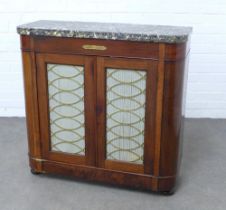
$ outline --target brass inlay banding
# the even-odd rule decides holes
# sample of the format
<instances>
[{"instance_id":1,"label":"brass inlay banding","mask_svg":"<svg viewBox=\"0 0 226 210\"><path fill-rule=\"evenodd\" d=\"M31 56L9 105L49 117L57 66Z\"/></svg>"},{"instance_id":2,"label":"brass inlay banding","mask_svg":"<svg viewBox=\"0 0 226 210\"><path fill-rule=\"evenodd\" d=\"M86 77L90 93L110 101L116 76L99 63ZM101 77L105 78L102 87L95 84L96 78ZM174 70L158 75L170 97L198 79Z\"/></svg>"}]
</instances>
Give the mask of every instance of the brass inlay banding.
<instances>
[{"instance_id":1,"label":"brass inlay banding","mask_svg":"<svg viewBox=\"0 0 226 210\"><path fill-rule=\"evenodd\" d=\"M47 161L45 159L35 158L30 158L33 160L38 162L42 162Z\"/></svg>"}]
</instances>

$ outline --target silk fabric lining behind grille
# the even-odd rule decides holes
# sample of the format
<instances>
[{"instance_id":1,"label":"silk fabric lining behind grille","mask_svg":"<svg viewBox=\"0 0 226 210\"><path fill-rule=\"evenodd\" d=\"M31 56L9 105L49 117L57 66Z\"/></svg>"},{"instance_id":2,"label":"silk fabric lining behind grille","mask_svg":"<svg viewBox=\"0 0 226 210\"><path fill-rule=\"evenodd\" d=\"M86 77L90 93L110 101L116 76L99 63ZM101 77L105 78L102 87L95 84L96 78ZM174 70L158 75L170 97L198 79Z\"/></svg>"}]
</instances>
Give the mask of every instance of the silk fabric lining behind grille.
<instances>
[{"instance_id":1,"label":"silk fabric lining behind grille","mask_svg":"<svg viewBox=\"0 0 226 210\"><path fill-rule=\"evenodd\" d=\"M106 128L107 159L117 160L136 163L141 164L143 163L144 137L144 127L145 105L146 73L145 71L117 69L107 68L107 107Z\"/></svg>"},{"instance_id":2,"label":"silk fabric lining behind grille","mask_svg":"<svg viewBox=\"0 0 226 210\"><path fill-rule=\"evenodd\" d=\"M84 155L85 153L85 142L84 137L85 133L84 128L84 67L80 66L67 65L51 64L47 64L48 80L49 103L50 119L51 143L51 151L58 151L75 154Z\"/></svg>"}]
</instances>

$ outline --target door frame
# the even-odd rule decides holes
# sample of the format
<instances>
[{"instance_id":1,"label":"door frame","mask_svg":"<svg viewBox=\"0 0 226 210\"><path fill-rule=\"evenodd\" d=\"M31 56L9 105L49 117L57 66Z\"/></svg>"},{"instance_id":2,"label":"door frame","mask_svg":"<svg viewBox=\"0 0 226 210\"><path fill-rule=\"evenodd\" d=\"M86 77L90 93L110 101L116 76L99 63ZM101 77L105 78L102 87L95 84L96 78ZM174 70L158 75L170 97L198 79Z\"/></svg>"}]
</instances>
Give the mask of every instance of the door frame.
<instances>
[{"instance_id":1,"label":"door frame","mask_svg":"<svg viewBox=\"0 0 226 210\"><path fill-rule=\"evenodd\" d=\"M96 164L96 151L95 147L96 143L96 131L95 126L92 122L96 122L95 108L96 104L96 78L93 66L94 66L94 58L91 56L67 55L63 54L59 54L37 53L36 55L37 67L37 78L38 100L38 104L40 124L41 144L41 149L43 158L49 160L62 162L70 164L84 165L88 165L93 166ZM55 151L51 151L50 136L50 125L48 93L48 83L47 72L46 68L48 62L49 63L67 65L71 65L84 66L84 112L85 116L84 120L85 130L85 156L73 154Z\"/></svg>"},{"instance_id":2,"label":"door frame","mask_svg":"<svg viewBox=\"0 0 226 210\"><path fill-rule=\"evenodd\" d=\"M129 172L147 174L152 174L154 167L154 159L155 137L155 127L156 105L157 89L158 67L158 61L147 59L119 58L101 57L97 57L97 123L97 161L98 167L106 168L106 169ZM138 164L115 160L110 160L106 159L106 68L126 69L143 70L147 72L146 81L146 100L145 109L144 142L144 159L143 164Z\"/></svg>"}]
</instances>

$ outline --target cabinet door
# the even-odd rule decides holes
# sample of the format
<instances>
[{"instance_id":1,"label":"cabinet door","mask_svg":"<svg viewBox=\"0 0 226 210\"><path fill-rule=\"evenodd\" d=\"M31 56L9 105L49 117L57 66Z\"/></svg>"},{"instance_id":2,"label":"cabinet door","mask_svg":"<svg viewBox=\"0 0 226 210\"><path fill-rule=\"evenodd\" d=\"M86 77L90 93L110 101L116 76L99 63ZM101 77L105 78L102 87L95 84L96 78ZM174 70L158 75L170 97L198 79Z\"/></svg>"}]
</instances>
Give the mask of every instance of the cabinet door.
<instances>
[{"instance_id":1,"label":"cabinet door","mask_svg":"<svg viewBox=\"0 0 226 210\"><path fill-rule=\"evenodd\" d=\"M76 164L82 164L95 165L95 124L93 127L93 122L95 122L95 87L93 63L94 62L92 57L68 55L50 54L37 54L36 58L37 60L38 95L40 123L41 134L42 152L43 158L50 160Z\"/></svg>"},{"instance_id":2,"label":"cabinet door","mask_svg":"<svg viewBox=\"0 0 226 210\"><path fill-rule=\"evenodd\" d=\"M154 124L155 116L156 90L157 76L157 61L135 59L103 58L101 57L97 59L97 124L98 130L97 134L98 148L98 163L99 167L116 170L139 173L152 173L153 168L154 150L155 122Z\"/></svg>"}]
</instances>

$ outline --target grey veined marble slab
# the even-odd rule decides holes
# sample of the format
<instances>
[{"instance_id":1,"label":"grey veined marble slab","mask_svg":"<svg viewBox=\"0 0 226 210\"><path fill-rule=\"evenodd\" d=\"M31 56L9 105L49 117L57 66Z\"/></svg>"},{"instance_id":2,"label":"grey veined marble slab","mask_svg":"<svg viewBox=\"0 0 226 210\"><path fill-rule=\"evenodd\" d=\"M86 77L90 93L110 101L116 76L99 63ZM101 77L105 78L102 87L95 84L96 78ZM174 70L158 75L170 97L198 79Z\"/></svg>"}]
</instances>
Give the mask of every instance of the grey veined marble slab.
<instances>
[{"instance_id":1,"label":"grey veined marble slab","mask_svg":"<svg viewBox=\"0 0 226 210\"><path fill-rule=\"evenodd\" d=\"M18 33L22 35L41 36L67 37L82 38L104 39L117 40L122 40L152 42L177 43L182 43L187 41L191 32L192 32L192 28L188 27L172 26L152 25L124 24L118 23L108 23L86 22L79 22L59 21L55 21L41 20L34 22L18 26L17 29Z\"/></svg>"}]
</instances>

